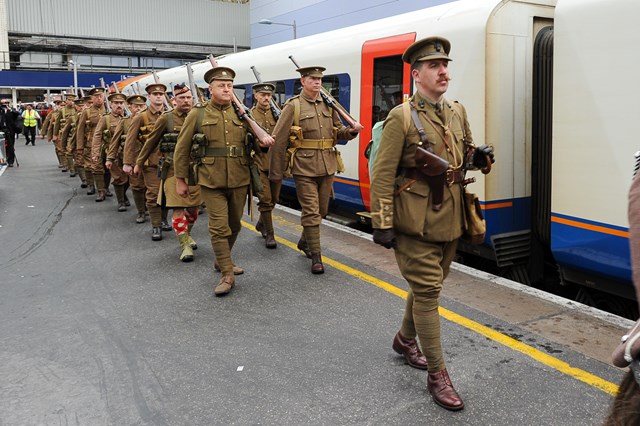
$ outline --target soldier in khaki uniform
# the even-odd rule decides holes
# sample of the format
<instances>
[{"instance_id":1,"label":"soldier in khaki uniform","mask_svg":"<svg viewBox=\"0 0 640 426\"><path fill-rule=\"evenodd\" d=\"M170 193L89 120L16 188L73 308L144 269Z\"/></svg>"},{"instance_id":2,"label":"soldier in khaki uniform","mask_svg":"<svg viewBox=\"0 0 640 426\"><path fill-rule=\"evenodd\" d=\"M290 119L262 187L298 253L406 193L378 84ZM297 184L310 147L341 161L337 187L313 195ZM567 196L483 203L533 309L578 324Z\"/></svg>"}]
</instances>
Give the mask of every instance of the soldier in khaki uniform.
<instances>
[{"instance_id":1,"label":"soldier in khaki uniform","mask_svg":"<svg viewBox=\"0 0 640 426\"><path fill-rule=\"evenodd\" d=\"M206 105L195 107L188 115L179 134L174 156L174 162L177 193L184 198L189 196L188 178L191 153L195 134L200 148L200 154L196 161L196 182L201 188L201 196L206 205L209 218L209 231L213 249L222 276L213 293L218 296L229 293L235 284L235 275L243 271L233 265L231 251L241 229L241 220L243 207L247 197L250 182L249 159L245 149L245 142L248 129L245 121L241 120L232 105L234 71L225 67L216 67L206 72L204 78L209 85L211 99ZM273 143L273 139L260 142L267 146Z\"/></svg>"},{"instance_id":2,"label":"soldier in khaki uniform","mask_svg":"<svg viewBox=\"0 0 640 426\"><path fill-rule=\"evenodd\" d=\"M63 166L61 171L65 172L73 167L68 164L66 156L66 140L61 138L62 131L66 122L71 115L75 115L76 113L74 102L76 98L75 94L65 94L64 106L59 111L53 123L53 142L55 146L57 155L60 161Z\"/></svg>"},{"instance_id":3,"label":"soldier in khaki uniform","mask_svg":"<svg viewBox=\"0 0 640 426\"><path fill-rule=\"evenodd\" d=\"M456 251L457 241L465 229L464 196L464 174L466 170L487 166L489 159L493 162L493 150L485 145L475 148L472 144L472 137L464 106L444 98L450 79L448 70L450 42L440 37L431 37L416 42L407 48L402 59L411 65L412 76L418 92L406 104L395 107L385 121L379 150L374 164L371 188L371 210L374 242L388 248L394 248L399 268L410 287L404 316L400 330L394 338L393 349L403 355L411 366L428 370L427 385L435 402L446 409L459 411L465 405L451 383L442 354L438 308L440 291ZM449 161L449 170L443 173L446 177L435 189L442 189L442 199L431 188L416 162L416 149L420 146ZM429 147L424 146L413 120L409 115L411 108L415 110L429 142ZM416 335L425 354L426 361L417 346ZM405 135L405 120L412 120Z\"/></svg>"},{"instance_id":4,"label":"soldier in khaki uniform","mask_svg":"<svg viewBox=\"0 0 640 426\"><path fill-rule=\"evenodd\" d=\"M60 113L62 102L61 100L54 100L54 111L48 114L47 118L51 117L46 127L46 135L47 141L54 144L56 156L59 162L58 167L62 169L64 166L58 150L58 146L56 144L53 140L54 134L54 124L58 117Z\"/></svg>"},{"instance_id":5,"label":"soldier in khaki uniform","mask_svg":"<svg viewBox=\"0 0 640 426\"><path fill-rule=\"evenodd\" d=\"M111 107L111 112L106 114L101 117L94 131L92 141L92 149L91 153L93 170L98 192L95 202L101 202L105 200L106 193L108 186L105 189L105 184L110 180L111 174L105 183L105 168L104 163L106 160L106 152L115 132L115 130L120 122L124 117L124 106L126 99L126 95L119 93L113 93L107 97Z\"/></svg>"},{"instance_id":6,"label":"soldier in khaki uniform","mask_svg":"<svg viewBox=\"0 0 640 426\"><path fill-rule=\"evenodd\" d=\"M161 182L158 200L159 205L173 209L172 226L178 238L181 248L180 261L189 262L194 259L193 249L197 249L197 244L189 234L198 216L198 207L201 203L200 188L196 185L189 186L189 196L185 198L178 195L176 191L176 180L174 174L173 156L178 135L186 117L193 107L193 97L188 86L183 83L174 86L172 100L174 104L174 109L164 114L157 120L153 130L145 142L137 159L134 173L139 172L150 156L159 149L162 158L161 175Z\"/></svg>"},{"instance_id":7,"label":"soldier in khaki uniform","mask_svg":"<svg viewBox=\"0 0 640 426\"><path fill-rule=\"evenodd\" d=\"M144 143L153 129L156 122L163 113L164 109L164 98L167 87L163 84L151 84L145 88L148 94L149 105L147 109L136 115L132 120L126 138L124 150L124 165L123 169L127 174L137 176L142 175L144 179L146 204L150 216L152 228L152 241L162 241L162 214L161 207L157 204L160 182L158 170L160 156L158 149L150 155L142 168L142 172L135 174L133 168L136 163L137 158Z\"/></svg>"},{"instance_id":8,"label":"soldier in khaki uniform","mask_svg":"<svg viewBox=\"0 0 640 426\"><path fill-rule=\"evenodd\" d=\"M85 109L80 116L78 120L77 133L77 159L81 161L89 188L86 195L92 195L96 193L96 185L100 185L104 190L104 174L97 176L102 180L99 184L93 174L91 153L92 147L92 140L94 132L99 120L106 111L104 104L105 99L104 88L96 87L88 91L92 101L91 106Z\"/></svg>"},{"instance_id":9,"label":"soldier in khaki uniform","mask_svg":"<svg viewBox=\"0 0 640 426\"><path fill-rule=\"evenodd\" d=\"M135 205L138 213L136 219L136 223L144 223L145 219L145 195L146 189L142 175L136 176L135 175L129 176L123 170L123 159L126 136L132 120L134 116L146 106L146 98L141 95L132 95L126 99L131 116L123 118L115 129L107 150L107 160L105 163L105 167L110 170L118 203L118 212L125 212L130 204L126 194L127 188L131 185Z\"/></svg>"},{"instance_id":10,"label":"soldier in khaki uniform","mask_svg":"<svg viewBox=\"0 0 640 426\"><path fill-rule=\"evenodd\" d=\"M75 177L77 172L80 175L81 185L84 189L87 186L83 168L76 169L76 148L77 144L76 140L77 134L77 125L79 117L84 108L85 102L81 99L76 99L74 102L75 113L69 115L66 120L64 127L61 132L61 140L66 146L65 156L71 171L70 177Z\"/></svg>"},{"instance_id":11,"label":"soldier in khaki uniform","mask_svg":"<svg viewBox=\"0 0 640 426\"><path fill-rule=\"evenodd\" d=\"M270 181L268 178L270 161L269 149L264 150L259 150L255 153L254 160L259 171L263 190L258 196L258 208L260 216L256 225L256 230L260 231L265 241L266 248L276 248L277 244L274 235L274 231L272 219L272 212L279 198L281 185L281 182ZM253 85L253 92L256 103L250 112L258 124L259 124L270 134L274 131L276 120L271 109L270 104L275 87L272 83L262 83Z\"/></svg>"},{"instance_id":12,"label":"soldier in khaki uniform","mask_svg":"<svg viewBox=\"0 0 640 426\"><path fill-rule=\"evenodd\" d=\"M336 147L337 140L350 140L356 137L363 127L357 122L355 128L345 128L338 114L323 102L320 93L324 67L304 67L297 70L301 75L302 93L290 99L285 105L274 131L275 143L271 150L271 158L269 179L277 183L281 182L285 170L287 147L291 150L295 147L289 147L289 136L295 134L298 147L292 155L291 172L295 182L297 195L301 208L301 223L304 229L297 247L312 259L311 273L316 274L324 273L321 254L320 237L320 223L327 214L335 174L338 170L338 155Z\"/></svg>"}]
</instances>

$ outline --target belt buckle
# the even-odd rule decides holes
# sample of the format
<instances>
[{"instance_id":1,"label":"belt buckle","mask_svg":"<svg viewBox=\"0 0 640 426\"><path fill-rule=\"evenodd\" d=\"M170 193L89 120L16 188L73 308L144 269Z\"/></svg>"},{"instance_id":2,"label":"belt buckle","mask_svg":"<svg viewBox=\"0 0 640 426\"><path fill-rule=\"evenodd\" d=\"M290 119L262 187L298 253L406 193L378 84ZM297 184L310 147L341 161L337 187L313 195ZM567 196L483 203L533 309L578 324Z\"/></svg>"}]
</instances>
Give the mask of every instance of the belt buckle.
<instances>
[{"instance_id":1,"label":"belt buckle","mask_svg":"<svg viewBox=\"0 0 640 426\"><path fill-rule=\"evenodd\" d=\"M232 146L229 146L229 157L233 157L232 158L238 157L238 147L234 145L230 145Z\"/></svg>"},{"instance_id":2,"label":"belt buckle","mask_svg":"<svg viewBox=\"0 0 640 426\"><path fill-rule=\"evenodd\" d=\"M449 169L446 172L446 180L447 184L449 187L453 185L454 181L453 170Z\"/></svg>"}]
</instances>

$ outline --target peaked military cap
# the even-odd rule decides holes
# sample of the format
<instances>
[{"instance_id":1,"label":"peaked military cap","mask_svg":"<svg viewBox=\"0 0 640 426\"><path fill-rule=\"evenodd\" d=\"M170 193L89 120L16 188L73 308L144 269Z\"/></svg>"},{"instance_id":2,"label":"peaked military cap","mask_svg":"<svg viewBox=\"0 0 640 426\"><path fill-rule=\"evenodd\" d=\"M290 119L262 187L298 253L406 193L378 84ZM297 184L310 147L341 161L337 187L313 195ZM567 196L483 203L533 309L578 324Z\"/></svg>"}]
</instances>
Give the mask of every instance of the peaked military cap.
<instances>
[{"instance_id":1,"label":"peaked military cap","mask_svg":"<svg viewBox=\"0 0 640 426\"><path fill-rule=\"evenodd\" d=\"M146 104L146 100L145 96L136 94L134 95L128 96L126 100L128 104L138 104L142 105Z\"/></svg>"},{"instance_id":2,"label":"peaked military cap","mask_svg":"<svg viewBox=\"0 0 640 426\"><path fill-rule=\"evenodd\" d=\"M126 97L124 94L120 93L113 93L108 96L108 100L111 102L112 101L126 101Z\"/></svg>"},{"instance_id":3,"label":"peaked military cap","mask_svg":"<svg viewBox=\"0 0 640 426\"><path fill-rule=\"evenodd\" d=\"M166 85L159 83L154 83L149 85L145 88L146 92L150 94L159 92L164 93L168 90L167 89Z\"/></svg>"},{"instance_id":4,"label":"peaked military cap","mask_svg":"<svg viewBox=\"0 0 640 426\"><path fill-rule=\"evenodd\" d=\"M174 86L173 91L173 95L176 96L185 93L190 92L190 88L183 82L184 83L177 84Z\"/></svg>"},{"instance_id":5,"label":"peaked military cap","mask_svg":"<svg viewBox=\"0 0 640 426\"><path fill-rule=\"evenodd\" d=\"M259 92L274 93L276 86L270 83L260 83L258 84L254 84L253 87L253 91L257 93Z\"/></svg>"},{"instance_id":6,"label":"peaked military cap","mask_svg":"<svg viewBox=\"0 0 640 426\"><path fill-rule=\"evenodd\" d=\"M323 77L323 73L326 69L326 68L318 66L313 66L309 67L299 68L296 71L300 73L302 78L303 77Z\"/></svg>"},{"instance_id":7,"label":"peaked military cap","mask_svg":"<svg viewBox=\"0 0 640 426\"><path fill-rule=\"evenodd\" d=\"M440 59L451 60L448 55L451 48L451 44L446 38L435 36L416 41L407 48L402 56L403 61L411 65L418 61L422 61Z\"/></svg>"},{"instance_id":8,"label":"peaked military cap","mask_svg":"<svg viewBox=\"0 0 640 426\"><path fill-rule=\"evenodd\" d=\"M72 93L68 93L66 94L65 95L65 100L72 100L76 99L76 95Z\"/></svg>"},{"instance_id":9,"label":"peaked military cap","mask_svg":"<svg viewBox=\"0 0 640 426\"><path fill-rule=\"evenodd\" d=\"M85 96L81 99L85 101L85 103L90 102L92 102L92 100L91 96Z\"/></svg>"},{"instance_id":10,"label":"peaked military cap","mask_svg":"<svg viewBox=\"0 0 640 426\"><path fill-rule=\"evenodd\" d=\"M58 99L54 99L53 102L56 105L60 105L58 104L62 103L62 100Z\"/></svg>"},{"instance_id":11,"label":"peaked military cap","mask_svg":"<svg viewBox=\"0 0 640 426\"><path fill-rule=\"evenodd\" d=\"M91 89L90 89L88 93L91 96L101 94L105 92L105 89L101 87L95 87Z\"/></svg>"},{"instance_id":12,"label":"peaked military cap","mask_svg":"<svg viewBox=\"0 0 640 426\"><path fill-rule=\"evenodd\" d=\"M223 80L232 81L235 77L235 73L232 69L225 67L216 67L209 70L205 73L204 78L205 82L210 83L214 80Z\"/></svg>"},{"instance_id":13,"label":"peaked military cap","mask_svg":"<svg viewBox=\"0 0 640 426\"><path fill-rule=\"evenodd\" d=\"M85 103L85 101L81 98L77 99L74 100L74 105L79 106L83 106Z\"/></svg>"}]
</instances>

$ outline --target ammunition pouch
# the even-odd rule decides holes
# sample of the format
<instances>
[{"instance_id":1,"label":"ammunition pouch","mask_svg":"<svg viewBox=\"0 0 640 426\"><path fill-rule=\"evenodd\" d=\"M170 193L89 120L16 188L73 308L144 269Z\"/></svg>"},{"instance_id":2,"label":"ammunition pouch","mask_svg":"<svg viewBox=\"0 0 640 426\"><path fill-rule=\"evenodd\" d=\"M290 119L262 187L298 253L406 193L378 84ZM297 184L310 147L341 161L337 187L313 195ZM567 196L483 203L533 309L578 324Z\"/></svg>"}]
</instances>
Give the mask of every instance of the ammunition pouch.
<instances>
[{"instance_id":1,"label":"ammunition pouch","mask_svg":"<svg viewBox=\"0 0 640 426\"><path fill-rule=\"evenodd\" d=\"M449 170L449 162L430 151L418 145L416 149L415 161L416 163L416 168L402 168L398 171L403 176L413 180L418 180L425 181L429 186L431 193L432 210L437 211L441 210L444 194L444 188L448 180L448 175L452 180L451 185L454 179L458 178L457 182L462 182L465 174L461 171Z\"/></svg>"},{"instance_id":2,"label":"ammunition pouch","mask_svg":"<svg viewBox=\"0 0 640 426\"><path fill-rule=\"evenodd\" d=\"M202 133L195 133L192 138L192 150L194 158L199 162L199 158L200 159L206 156L206 150L208 142L206 135Z\"/></svg>"},{"instance_id":3,"label":"ammunition pouch","mask_svg":"<svg viewBox=\"0 0 640 426\"><path fill-rule=\"evenodd\" d=\"M173 161L173 159L171 155L165 157L165 158L161 160L160 169L160 179L164 181L167 177Z\"/></svg>"},{"instance_id":4,"label":"ammunition pouch","mask_svg":"<svg viewBox=\"0 0 640 426\"><path fill-rule=\"evenodd\" d=\"M174 142L169 142L164 140L160 142L159 147L160 152L165 154L172 153L175 151L176 144L175 140Z\"/></svg>"}]
</instances>

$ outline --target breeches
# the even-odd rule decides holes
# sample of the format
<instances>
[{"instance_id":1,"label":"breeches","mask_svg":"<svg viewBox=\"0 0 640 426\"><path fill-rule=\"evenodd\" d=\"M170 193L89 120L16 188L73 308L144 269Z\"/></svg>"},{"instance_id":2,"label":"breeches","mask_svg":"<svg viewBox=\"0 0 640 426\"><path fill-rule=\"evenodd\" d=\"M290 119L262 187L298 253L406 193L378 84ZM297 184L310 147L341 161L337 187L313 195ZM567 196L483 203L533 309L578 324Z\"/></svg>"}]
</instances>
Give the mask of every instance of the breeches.
<instances>
[{"instance_id":1,"label":"breeches","mask_svg":"<svg viewBox=\"0 0 640 426\"><path fill-rule=\"evenodd\" d=\"M258 196L258 210L261 212L272 211L275 205L279 199L281 186L281 182L273 182L268 179L268 172L260 171L260 179L262 184L263 190Z\"/></svg>"},{"instance_id":2,"label":"breeches","mask_svg":"<svg viewBox=\"0 0 640 426\"><path fill-rule=\"evenodd\" d=\"M316 226L320 225L322 220L327 214L333 183L334 175L329 175L313 177L294 175L294 178L298 200L301 206L301 226Z\"/></svg>"},{"instance_id":3,"label":"breeches","mask_svg":"<svg viewBox=\"0 0 640 426\"><path fill-rule=\"evenodd\" d=\"M146 187L146 192L145 196L146 200L146 206L151 207L157 206L157 202L159 189L160 185L160 179L158 175L158 166L143 166L144 183Z\"/></svg>"},{"instance_id":4,"label":"breeches","mask_svg":"<svg viewBox=\"0 0 640 426\"><path fill-rule=\"evenodd\" d=\"M239 234L241 227L241 220L243 212L243 208L246 201L248 190L248 186L244 186L236 188L212 189L201 185L201 199L207 206L206 210L208 214L208 226L212 244L218 240L227 238L234 234Z\"/></svg>"}]
</instances>

